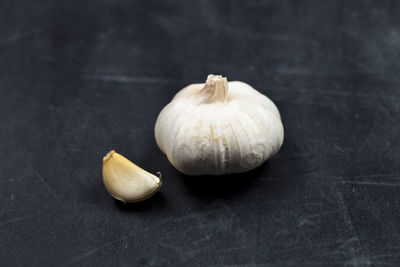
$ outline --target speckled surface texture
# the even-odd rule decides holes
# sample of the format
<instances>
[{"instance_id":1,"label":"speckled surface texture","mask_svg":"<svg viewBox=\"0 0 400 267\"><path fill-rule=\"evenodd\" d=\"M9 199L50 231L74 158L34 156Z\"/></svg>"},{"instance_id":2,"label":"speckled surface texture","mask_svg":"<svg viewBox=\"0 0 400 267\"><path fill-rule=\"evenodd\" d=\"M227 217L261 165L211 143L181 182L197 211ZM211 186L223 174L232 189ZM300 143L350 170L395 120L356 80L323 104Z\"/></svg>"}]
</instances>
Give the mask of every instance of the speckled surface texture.
<instances>
[{"instance_id":1,"label":"speckled surface texture","mask_svg":"<svg viewBox=\"0 0 400 267\"><path fill-rule=\"evenodd\" d=\"M400 266L400 77L400 3L395 1L112 1L0 1L0 150L0 266L214 266L227 265L304 266ZM204 81L209 73L222 74L233 80L245 81L272 99L280 109L285 129L285 142L278 155L256 170L245 174L222 177L187 177L176 171L156 146L153 129L157 115L179 89L191 83ZM164 179L161 192L142 204L123 206L107 195L101 179L102 158L110 149L114 149L150 172L162 171Z\"/></svg>"}]
</instances>

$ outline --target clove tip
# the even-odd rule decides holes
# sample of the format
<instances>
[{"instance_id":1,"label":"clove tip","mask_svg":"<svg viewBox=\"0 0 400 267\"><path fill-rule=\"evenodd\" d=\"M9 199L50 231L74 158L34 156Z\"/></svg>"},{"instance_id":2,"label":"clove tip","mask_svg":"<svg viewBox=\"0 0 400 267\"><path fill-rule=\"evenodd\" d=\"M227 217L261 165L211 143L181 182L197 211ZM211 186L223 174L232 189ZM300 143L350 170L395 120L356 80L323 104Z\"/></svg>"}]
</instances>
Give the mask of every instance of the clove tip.
<instances>
[{"instance_id":1,"label":"clove tip","mask_svg":"<svg viewBox=\"0 0 400 267\"><path fill-rule=\"evenodd\" d=\"M103 157L103 163L104 163L109 159L112 157L115 152L116 151L112 150L108 153L107 154L107 155Z\"/></svg>"}]
</instances>

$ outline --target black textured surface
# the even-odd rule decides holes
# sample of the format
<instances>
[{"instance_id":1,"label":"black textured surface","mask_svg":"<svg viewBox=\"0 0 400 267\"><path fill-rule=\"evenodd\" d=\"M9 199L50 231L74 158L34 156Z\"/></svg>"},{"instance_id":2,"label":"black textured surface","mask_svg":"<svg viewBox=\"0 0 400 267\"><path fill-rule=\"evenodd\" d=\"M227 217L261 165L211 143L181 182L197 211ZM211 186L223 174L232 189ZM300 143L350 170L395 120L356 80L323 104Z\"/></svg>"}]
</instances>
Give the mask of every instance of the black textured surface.
<instances>
[{"instance_id":1,"label":"black textured surface","mask_svg":"<svg viewBox=\"0 0 400 267\"><path fill-rule=\"evenodd\" d=\"M0 168L0 265L38 266L83 265L111 266L156 265L248 265L265 264L269 266L400 266L400 163L399 127L400 119L400 10L398 1L110 1L49 1L0 1L0 149L2 153ZM156 146L153 129L157 115L179 89L193 82L203 82L209 73L222 74L233 80L245 81L274 100L281 112L286 134L284 145L279 154L261 167L246 174L224 177L186 177L175 170ZM101 179L102 158L110 149L114 149L149 171L163 173L164 183L161 192L147 201L137 205L123 206L108 196Z\"/></svg>"}]
</instances>

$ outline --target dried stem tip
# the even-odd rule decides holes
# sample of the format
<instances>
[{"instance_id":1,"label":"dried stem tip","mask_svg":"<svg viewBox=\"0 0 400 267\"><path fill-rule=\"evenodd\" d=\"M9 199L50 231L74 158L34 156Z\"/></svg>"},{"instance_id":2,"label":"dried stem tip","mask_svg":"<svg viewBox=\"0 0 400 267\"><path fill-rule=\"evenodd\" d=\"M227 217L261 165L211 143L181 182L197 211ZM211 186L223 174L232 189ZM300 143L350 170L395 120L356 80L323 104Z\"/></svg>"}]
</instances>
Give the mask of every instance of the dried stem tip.
<instances>
[{"instance_id":1,"label":"dried stem tip","mask_svg":"<svg viewBox=\"0 0 400 267\"><path fill-rule=\"evenodd\" d=\"M214 75L210 74L208 76L204 86L202 90L204 92L208 95L206 102L208 103L217 102L221 102L225 103L227 100L228 86L228 82L226 77L222 77L221 75Z\"/></svg>"}]
</instances>

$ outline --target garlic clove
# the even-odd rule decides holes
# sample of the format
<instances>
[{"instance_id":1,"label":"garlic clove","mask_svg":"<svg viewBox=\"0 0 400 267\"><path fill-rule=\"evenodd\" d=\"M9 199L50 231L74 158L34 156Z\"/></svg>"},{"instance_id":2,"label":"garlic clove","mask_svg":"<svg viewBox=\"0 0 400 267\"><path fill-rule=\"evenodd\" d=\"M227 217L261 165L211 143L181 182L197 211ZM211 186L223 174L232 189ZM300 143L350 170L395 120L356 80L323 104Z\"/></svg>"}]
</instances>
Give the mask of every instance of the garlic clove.
<instances>
[{"instance_id":1,"label":"garlic clove","mask_svg":"<svg viewBox=\"0 0 400 267\"><path fill-rule=\"evenodd\" d=\"M148 198L158 191L162 184L160 172L158 177L144 170L113 150L112 149L103 159L103 167L102 171L104 184L108 192L115 198L124 202L139 202Z\"/></svg>"}]
</instances>

